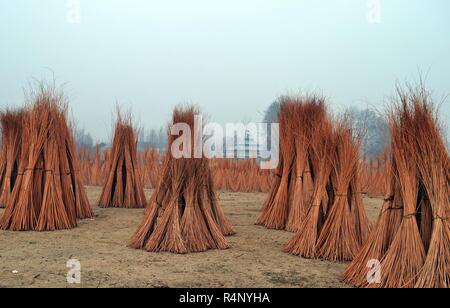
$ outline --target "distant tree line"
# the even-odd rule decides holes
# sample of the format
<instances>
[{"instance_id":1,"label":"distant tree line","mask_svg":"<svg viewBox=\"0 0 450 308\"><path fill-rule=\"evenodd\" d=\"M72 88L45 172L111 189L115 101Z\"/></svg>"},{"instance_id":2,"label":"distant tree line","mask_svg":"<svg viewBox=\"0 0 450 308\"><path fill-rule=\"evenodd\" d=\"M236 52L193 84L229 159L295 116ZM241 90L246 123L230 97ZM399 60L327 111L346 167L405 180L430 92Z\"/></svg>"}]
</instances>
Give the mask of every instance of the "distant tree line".
<instances>
[{"instance_id":1,"label":"distant tree line","mask_svg":"<svg viewBox=\"0 0 450 308\"><path fill-rule=\"evenodd\" d=\"M75 141L77 145L81 145L86 148L89 149L93 149L95 146L94 141L90 133L86 132L87 131L83 128L76 128L74 133L75 135Z\"/></svg>"},{"instance_id":2,"label":"distant tree line","mask_svg":"<svg viewBox=\"0 0 450 308\"><path fill-rule=\"evenodd\" d=\"M167 146L167 130L161 127L160 129L147 129L143 128L139 129L138 136L138 148L156 148L161 150L165 150Z\"/></svg>"},{"instance_id":3,"label":"distant tree line","mask_svg":"<svg viewBox=\"0 0 450 308\"><path fill-rule=\"evenodd\" d=\"M138 149L149 148L157 148L164 151L167 146L167 134L166 130L162 128L158 129L151 129L140 128L138 131ZM101 148L110 147L111 145L111 140L100 142L94 142L92 135L83 128L75 128L75 140L77 145L82 146L90 150L94 150L97 144L99 144Z\"/></svg>"},{"instance_id":4,"label":"distant tree line","mask_svg":"<svg viewBox=\"0 0 450 308\"><path fill-rule=\"evenodd\" d=\"M346 111L352 123L353 127L363 135L363 147L364 153L367 157L372 158L385 150L388 145L390 137L389 129L387 124L385 118L372 109L360 109L355 107L351 107Z\"/></svg>"}]
</instances>

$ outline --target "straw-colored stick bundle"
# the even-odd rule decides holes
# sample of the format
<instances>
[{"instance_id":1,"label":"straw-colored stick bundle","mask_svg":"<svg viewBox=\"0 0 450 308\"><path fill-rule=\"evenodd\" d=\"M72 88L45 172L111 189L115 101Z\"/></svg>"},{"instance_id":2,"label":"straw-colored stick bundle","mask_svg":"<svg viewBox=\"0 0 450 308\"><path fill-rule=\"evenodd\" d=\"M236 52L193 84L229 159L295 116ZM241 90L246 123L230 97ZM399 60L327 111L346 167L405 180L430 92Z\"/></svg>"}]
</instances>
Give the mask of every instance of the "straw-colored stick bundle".
<instances>
[{"instance_id":1,"label":"straw-colored stick bundle","mask_svg":"<svg viewBox=\"0 0 450 308\"><path fill-rule=\"evenodd\" d=\"M110 207L136 208L141 208L145 207L146 202L137 159L137 142L135 130L132 125L132 121L129 115L125 120L119 113L114 136L110 159L110 167L107 179L98 203L99 207L109 208Z\"/></svg>"},{"instance_id":2,"label":"straw-colored stick bundle","mask_svg":"<svg viewBox=\"0 0 450 308\"><path fill-rule=\"evenodd\" d=\"M358 171L358 167L361 139L353 137L353 132L348 122L344 119L338 126L336 130L335 142L336 150L334 154L333 162L335 177L334 190L334 201L331 207L326 214L326 219L319 236L317 244L317 256L329 260L352 260L362 246L362 241L367 239L357 236L362 233L361 226L368 226L368 223L363 216L363 223L361 224L359 215L362 205L357 203L356 196L358 193L352 185Z\"/></svg>"},{"instance_id":3,"label":"straw-colored stick bundle","mask_svg":"<svg viewBox=\"0 0 450 308\"><path fill-rule=\"evenodd\" d=\"M322 258L332 260L352 260L368 236L371 226L364 208L359 180L359 170L360 138L356 138L349 122L345 120L335 123L328 117L323 99L315 97L293 99L285 98L280 105L279 119L280 123L280 164L277 178L265 203L257 223L273 229L284 229L297 233L284 247L285 252L309 258Z\"/></svg>"},{"instance_id":4,"label":"straw-colored stick bundle","mask_svg":"<svg viewBox=\"0 0 450 308\"><path fill-rule=\"evenodd\" d=\"M301 136L296 134L296 164L291 179L294 188L288 192L291 197L289 216L292 221L288 229L297 233L285 246L283 251L308 258L321 258L336 261L352 260L368 237L371 226L363 205L359 180L359 159L361 139L355 135L347 119L338 122L334 122L327 118L326 114L317 109L317 105L305 103L304 108L304 115L300 114L295 115L305 132ZM300 128L293 131L301 132ZM309 115L319 114L314 117Z\"/></svg>"},{"instance_id":5,"label":"straw-colored stick bundle","mask_svg":"<svg viewBox=\"0 0 450 308\"><path fill-rule=\"evenodd\" d=\"M308 149L309 151L312 136L308 136L308 133L305 127L300 127L300 125L305 125L308 121L308 116L305 110L307 108L296 108L294 115L297 120L293 122L294 128L294 147L296 155L291 177L292 189L291 187L292 196L291 194L290 210L286 227L287 230L294 232L298 230L299 224L307 217L307 207L304 203L309 201L311 188L307 188L308 179L305 177L309 175L307 170L310 170L309 166L309 162Z\"/></svg>"},{"instance_id":6,"label":"straw-colored stick bundle","mask_svg":"<svg viewBox=\"0 0 450 308\"><path fill-rule=\"evenodd\" d=\"M327 185L329 181L333 167L333 150L335 146L335 140L331 128L331 123L327 122L323 122L315 128L318 130L316 135L321 137L312 140L311 149L311 154L314 173L314 191L308 205L309 209L306 217L299 226L298 230L294 236L285 246L284 251L296 255L308 258L315 258L317 255L317 241L319 237L319 233L325 221L325 216L328 202L327 189Z\"/></svg>"},{"instance_id":7,"label":"straw-colored stick bundle","mask_svg":"<svg viewBox=\"0 0 450 308\"><path fill-rule=\"evenodd\" d=\"M421 231L424 235L422 239L427 250L427 254L424 265L420 271L415 287L428 288L432 287L441 288L450 288L450 181L449 173L450 169L450 159L444 141L437 125L438 121L437 116L428 103L428 95L422 91L420 95L416 95L414 98L417 123L415 136L417 136L415 146L416 150L415 155L418 164L419 175L422 186L426 195L424 204L422 204ZM425 215L427 206L431 209L431 215Z\"/></svg>"},{"instance_id":8,"label":"straw-colored stick bundle","mask_svg":"<svg viewBox=\"0 0 450 308\"><path fill-rule=\"evenodd\" d=\"M351 211L353 222L356 232L357 239L360 246L359 245L358 251L367 240L371 232L373 226L368 217L364 203L362 195L362 190L357 172L356 170L354 176L350 184L349 196L351 196Z\"/></svg>"},{"instance_id":9,"label":"straw-colored stick bundle","mask_svg":"<svg viewBox=\"0 0 450 308\"><path fill-rule=\"evenodd\" d=\"M285 229L289 215L290 206L289 184L295 156L294 141L294 133L292 127L295 120L294 115L294 111L297 106L295 102L285 101L280 106L279 118L280 126L280 164L279 173L276 175L280 178L275 183L274 189L272 195L271 193L264 206L260 217L257 222L258 223L270 229Z\"/></svg>"},{"instance_id":10,"label":"straw-colored stick bundle","mask_svg":"<svg viewBox=\"0 0 450 308\"><path fill-rule=\"evenodd\" d=\"M361 251L344 273L344 280L358 287L413 287L428 288L433 287L446 288L450 287L450 234L449 229L450 199L448 169L449 156L437 123L439 122L427 91L421 87L405 91L399 90L399 100L389 117L392 145L391 183L387 197L375 229ZM367 278L368 272L367 263L373 259L381 261L381 281L372 284Z\"/></svg>"},{"instance_id":11,"label":"straw-colored stick bundle","mask_svg":"<svg viewBox=\"0 0 450 308\"><path fill-rule=\"evenodd\" d=\"M227 219L218 202L214 189L212 174L207 159L185 158L175 159L169 151L165 155L162 170L162 176L146 210L145 218L130 241L129 246L133 248L156 252L162 251L176 253L202 252L211 249L226 249L230 246L224 235L233 235L235 231ZM184 123L189 125L194 135L194 116L198 113L195 108L182 109L176 108L173 115L173 123ZM169 135L169 149L171 149L176 136Z\"/></svg>"},{"instance_id":12,"label":"straw-colored stick bundle","mask_svg":"<svg viewBox=\"0 0 450 308\"><path fill-rule=\"evenodd\" d=\"M277 178L273 181L272 188L265 202L257 223L271 229L284 229L295 232L306 217L308 209L308 203L312 196L315 178L311 156L311 143L317 136L315 127L326 120L326 111L323 98L317 97L309 97L305 98L282 98L278 115L280 126L280 161L277 173Z\"/></svg>"},{"instance_id":13,"label":"straw-colored stick bundle","mask_svg":"<svg viewBox=\"0 0 450 308\"><path fill-rule=\"evenodd\" d=\"M4 213L0 220L0 228L4 230L23 231L30 230L49 231L74 228L77 224L77 219L92 218L93 214L80 181L76 158L72 132L67 123L67 107L63 95L57 93L50 87L40 86L34 95L32 103L24 113L23 120L20 155L16 182L10 196Z\"/></svg>"},{"instance_id":14,"label":"straw-colored stick bundle","mask_svg":"<svg viewBox=\"0 0 450 308\"><path fill-rule=\"evenodd\" d=\"M404 119L404 123L398 123L393 121L391 130L392 134L392 149L394 158L396 163L398 180L401 195L403 202L403 215L400 226L381 264L382 282L379 286L386 287L414 287L414 280L423 264L425 256L425 250L420 235L417 220L417 205L418 189L419 185L417 177L417 166L414 156L414 148L412 145L409 124L413 124L413 119ZM403 122L403 118L399 121Z\"/></svg>"},{"instance_id":15,"label":"straw-colored stick bundle","mask_svg":"<svg viewBox=\"0 0 450 308\"><path fill-rule=\"evenodd\" d=\"M7 202L14 187L17 176L20 153L22 123L24 115L22 111L7 111L0 114L0 121L2 129L2 150L0 160L0 208L6 207Z\"/></svg>"}]
</instances>

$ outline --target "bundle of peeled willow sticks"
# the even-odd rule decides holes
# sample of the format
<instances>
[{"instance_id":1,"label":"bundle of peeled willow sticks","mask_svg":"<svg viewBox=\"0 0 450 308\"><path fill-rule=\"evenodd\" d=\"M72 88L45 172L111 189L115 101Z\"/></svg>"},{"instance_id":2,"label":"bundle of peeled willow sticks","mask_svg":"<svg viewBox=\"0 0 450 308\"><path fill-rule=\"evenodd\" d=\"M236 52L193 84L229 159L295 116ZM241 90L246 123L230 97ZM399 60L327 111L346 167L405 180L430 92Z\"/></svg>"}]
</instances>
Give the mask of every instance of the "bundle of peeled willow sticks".
<instances>
[{"instance_id":1,"label":"bundle of peeled willow sticks","mask_svg":"<svg viewBox=\"0 0 450 308\"><path fill-rule=\"evenodd\" d=\"M141 208L145 207L146 202L137 159L137 139L135 131L132 125L132 120L131 115L127 115L125 118L118 112L117 120L115 128L115 132L111 152L109 173L107 177L106 182L98 202L99 207L105 207Z\"/></svg>"},{"instance_id":2,"label":"bundle of peeled willow sticks","mask_svg":"<svg viewBox=\"0 0 450 308\"><path fill-rule=\"evenodd\" d=\"M286 230L293 232L298 231L300 224L306 217L308 213L308 203L311 199L314 188L311 155L311 140L317 136L312 133L314 129L313 125L313 121L322 122L325 116L323 101L314 98L309 102L304 102L295 109L294 114L296 121L292 123L294 130L294 137L295 161L290 181L291 185L290 194L290 208Z\"/></svg>"},{"instance_id":3,"label":"bundle of peeled willow sticks","mask_svg":"<svg viewBox=\"0 0 450 308\"><path fill-rule=\"evenodd\" d=\"M308 258L315 258L317 255L317 242L319 237L319 233L325 221L325 217L331 198L328 194L327 186L330 180L333 167L333 153L335 146L335 138L332 131L331 122L324 121L316 126L315 138L311 140L311 146L312 168L314 171L314 190L311 198L308 203L308 211L305 219L301 222L295 235L285 246L284 251L296 255Z\"/></svg>"},{"instance_id":4,"label":"bundle of peeled willow sticks","mask_svg":"<svg viewBox=\"0 0 450 308\"><path fill-rule=\"evenodd\" d=\"M315 170L312 165L311 148L312 140L319 138L317 127L322 127L323 122L327 122L327 114L323 98L316 96L294 98L284 97L280 100L280 108L278 116L280 128L280 161L276 178L273 182L272 188L265 202L257 223L271 229L284 229L295 232L306 217L308 209L308 203L312 196L315 178Z\"/></svg>"},{"instance_id":5,"label":"bundle of peeled willow sticks","mask_svg":"<svg viewBox=\"0 0 450 308\"><path fill-rule=\"evenodd\" d=\"M290 203L289 186L290 182L292 167L295 157L293 124L296 120L293 115L296 108L302 105L294 100L286 99L280 103L280 110L278 115L280 132L280 160L277 177L271 192L266 200L257 223L271 229L285 229L289 217Z\"/></svg>"},{"instance_id":6,"label":"bundle of peeled willow sticks","mask_svg":"<svg viewBox=\"0 0 450 308\"><path fill-rule=\"evenodd\" d=\"M2 140L3 146L0 161L0 208L5 207L16 181L18 162L20 155L21 135L22 123L24 115L22 111L5 111L0 114L0 120L2 131Z\"/></svg>"},{"instance_id":7,"label":"bundle of peeled willow sticks","mask_svg":"<svg viewBox=\"0 0 450 308\"><path fill-rule=\"evenodd\" d=\"M426 99L420 99L416 98L414 103L419 104L416 115L420 125L415 127L423 133L417 132L416 146L417 150L415 154L418 162L418 168L423 187L427 196L425 203L421 209L421 227L422 237L427 253L425 263L420 272L415 287L426 288L450 288L450 179L449 175L450 167L450 159L444 141L437 125L438 121L437 117L430 108ZM423 215L429 212L423 207L428 207L432 211L427 215Z\"/></svg>"},{"instance_id":8,"label":"bundle of peeled willow sticks","mask_svg":"<svg viewBox=\"0 0 450 308\"><path fill-rule=\"evenodd\" d=\"M308 151L308 160L302 160L311 162L308 170L312 170L313 186L313 193L307 195L308 199L303 199L304 216L297 228L295 235L285 246L283 251L308 258L321 258L334 261L352 260L367 238L371 227L362 200L361 187L359 181L359 160L361 140L356 134L347 118L339 121L324 120L318 125L314 127ZM304 176L299 179L305 180Z\"/></svg>"},{"instance_id":9,"label":"bundle of peeled willow sticks","mask_svg":"<svg viewBox=\"0 0 450 308\"><path fill-rule=\"evenodd\" d=\"M212 175L208 160L204 158L174 158L169 150L164 156L161 178L157 188L154 192L146 210L145 217L138 229L130 241L129 246L133 248L156 252L162 251L176 253L202 252L211 249L226 249L231 247L224 236L236 233L222 210L215 193ZM176 108L173 115L173 124L182 123L187 124L191 129L191 136L183 136L183 138L191 137L188 142L194 142L194 116L199 113L194 107L189 108ZM169 148L170 150L177 136L169 135ZM186 130L183 134L189 134ZM183 148L189 145L183 144Z\"/></svg>"},{"instance_id":10,"label":"bundle of peeled willow sticks","mask_svg":"<svg viewBox=\"0 0 450 308\"><path fill-rule=\"evenodd\" d=\"M450 203L448 169L449 156L439 128L437 113L426 90L421 86L417 88L410 88L406 91L398 90L398 101L389 116L392 144L391 184L380 217L369 239L361 251L344 273L344 280L358 287L415 287L428 288L433 287L446 288L450 287L450 256L449 221ZM367 263L372 259L381 261L378 281L367 278L371 269L367 269Z\"/></svg>"},{"instance_id":11,"label":"bundle of peeled willow sticks","mask_svg":"<svg viewBox=\"0 0 450 308\"><path fill-rule=\"evenodd\" d=\"M80 181L72 130L68 125L67 114L67 104L63 95L50 86L40 85L32 95L32 102L23 113L20 155L17 168L17 176L13 190L7 202L6 208L0 220L0 228L4 230L23 231L29 230L48 231L73 228L77 225L77 219L92 218L93 214Z\"/></svg>"},{"instance_id":12,"label":"bundle of peeled willow sticks","mask_svg":"<svg viewBox=\"0 0 450 308\"><path fill-rule=\"evenodd\" d=\"M367 233L365 230L370 229L370 224L366 215L363 204L358 199L357 187L353 185L357 176L361 138L355 135L347 119L343 119L337 126L335 133L335 144L336 148L333 159L334 175L334 201L325 216L325 222L321 230L316 246L318 257L334 261L352 260L357 253L366 239Z\"/></svg>"}]
</instances>

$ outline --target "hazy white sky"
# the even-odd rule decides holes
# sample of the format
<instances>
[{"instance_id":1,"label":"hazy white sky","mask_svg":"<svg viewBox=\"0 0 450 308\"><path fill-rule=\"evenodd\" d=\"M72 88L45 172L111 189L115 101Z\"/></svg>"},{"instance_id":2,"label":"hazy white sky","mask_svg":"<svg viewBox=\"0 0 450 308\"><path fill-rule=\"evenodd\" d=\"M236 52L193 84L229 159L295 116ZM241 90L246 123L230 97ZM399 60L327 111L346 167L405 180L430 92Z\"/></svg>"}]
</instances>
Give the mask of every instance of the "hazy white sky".
<instances>
[{"instance_id":1,"label":"hazy white sky","mask_svg":"<svg viewBox=\"0 0 450 308\"><path fill-rule=\"evenodd\" d=\"M393 92L396 80L417 80L419 69L427 73L427 84L439 100L450 93L450 2L446 0L380 0L380 23L369 23L370 2L377 0L229 0L225 1L199 0L80 0L80 23L70 23L68 17L70 0L1 0L0 5L0 107L23 104L23 88L31 77L52 78L51 69L60 83L67 83L66 88L76 120L97 138L104 139L110 135L112 114L116 101L125 106L131 106L140 123L148 127L157 127L166 123L174 106L181 102L196 102L210 118L220 122L246 120L260 120L265 109L277 96L302 90L316 90L329 97L329 103L338 110L350 105L371 105L382 108L386 97ZM450 100L441 108L443 120L450 125Z\"/></svg>"}]
</instances>

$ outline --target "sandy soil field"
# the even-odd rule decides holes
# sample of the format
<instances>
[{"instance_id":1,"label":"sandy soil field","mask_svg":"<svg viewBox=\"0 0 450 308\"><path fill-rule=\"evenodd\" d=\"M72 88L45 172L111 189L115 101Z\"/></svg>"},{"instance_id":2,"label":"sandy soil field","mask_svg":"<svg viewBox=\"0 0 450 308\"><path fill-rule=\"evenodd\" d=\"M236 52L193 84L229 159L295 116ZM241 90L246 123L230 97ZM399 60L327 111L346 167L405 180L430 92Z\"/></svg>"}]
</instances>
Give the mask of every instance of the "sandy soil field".
<instances>
[{"instance_id":1,"label":"sandy soil field","mask_svg":"<svg viewBox=\"0 0 450 308\"><path fill-rule=\"evenodd\" d=\"M143 216L143 210L111 209L100 209L94 205L95 219L82 221L76 229L56 232L14 232L0 231L0 287L188 287L313 287L349 287L340 281L340 275L347 264L304 259L283 253L280 248L293 235L287 232L267 230L254 224L266 194L252 194L221 192L220 197L223 208L237 230L237 235L229 238L233 249L185 255L177 255L166 253L153 253L127 248L126 243L137 227ZM67 284L66 277L68 270L66 264L69 259L78 259L81 265L81 284L77 285ZM381 199L365 199L370 218L375 221L380 210ZM95 204L101 188L87 187L90 203Z\"/></svg>"}]
</instances>

